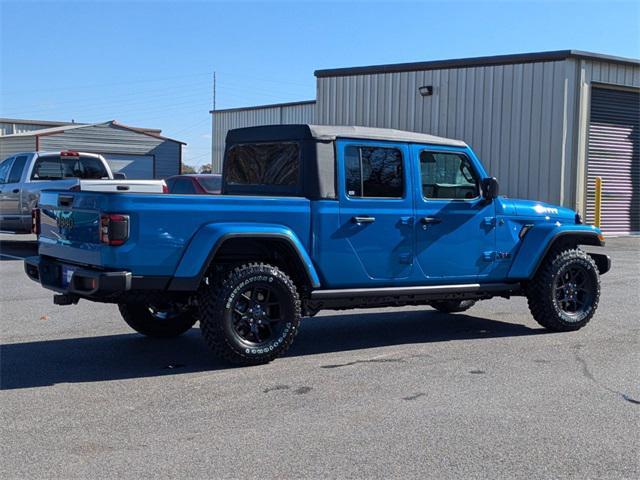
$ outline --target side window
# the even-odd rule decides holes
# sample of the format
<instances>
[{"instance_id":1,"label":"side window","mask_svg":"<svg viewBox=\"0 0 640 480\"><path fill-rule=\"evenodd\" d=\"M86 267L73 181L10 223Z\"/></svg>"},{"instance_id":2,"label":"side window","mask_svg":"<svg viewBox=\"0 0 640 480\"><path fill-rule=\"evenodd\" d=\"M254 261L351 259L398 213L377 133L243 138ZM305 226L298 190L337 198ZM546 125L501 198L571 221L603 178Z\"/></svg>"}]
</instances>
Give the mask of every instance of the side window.
<instances>
[{"instance_id":1,"label":"side window","mask_svg":"<svg viewBox=\"0 0 640 480\"><path fill-rule=\"evenodd\" d=\"M299 143L293 142L284 142L282 143L240 144L232 146L228 152L226 180L228 184L237 185L297 186L299 175L300 153Z\"/></svg>"},{"instance_id":2,"label":"side window","mask_svg":"<svg viewBox=\"0 0 640 480\"><path fill-rule=\"evenodd\" d=\"M2 184L6 183L6 180L8 176L10 167L11 167L13 159L13 157L9 157L4 160L0 163L0 184Z\"/></svg>"},{"instance_id":3,"label":"side window","mask_svg":"<svg viewBox=\"0 0 640 480\"><path fill-rule=\"evenodd\" d=\"M175 182L172 193L179 194L195 194L196 192L194 185L193 187L193 182L189 179L177 179Z\"/></svg>"},{"instance_id":4,"label":"side window","mask_svg":"<svg viewBox=\"0 0 640 480\"><path fill-rule=\"evenodd\" d=\"M345 166L346 194L350 197L361 198L365 197L380 198L402 198L404 194L404 182L402 153L399 149L387 147L346 146L344 160Z\"/></svg>"},{"instance_id":5,"label":"side window","mask_svg":"<svg viewBox=\"0 0 640 480\"><path fill-rule=\"evenodd\" d=\"M12 167L8 178L6 183L19 183L28 157L26 155L22 155L16 157Z\"/></svg>"},{"instance_id":6,"label":"side window","mask_svg":"<svg viewBox=\"0 0 640 480\"><path fill-rule=\"evenodd\" d=\"M470 161L465 155L451 152L440 152L422 151L420 155L420 167L423 196L427 199L473 199L479 197L479 184L477 176L473 170Z\"/></svg>"}]
</instances>

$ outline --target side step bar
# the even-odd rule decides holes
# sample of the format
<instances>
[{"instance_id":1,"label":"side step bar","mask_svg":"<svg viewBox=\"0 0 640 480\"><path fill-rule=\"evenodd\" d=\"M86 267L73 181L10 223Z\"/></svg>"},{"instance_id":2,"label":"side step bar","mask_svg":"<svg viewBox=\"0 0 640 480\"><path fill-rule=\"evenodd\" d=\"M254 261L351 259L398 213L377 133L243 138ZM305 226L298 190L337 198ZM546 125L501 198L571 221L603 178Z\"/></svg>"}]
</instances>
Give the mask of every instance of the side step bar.
<instances>
[{"instance_id":1,"label":"side step bar","mask_svg":"<svg viewBox=\"0 0 640 480\"><path fill-rule=\"evenodd\" d=\"M370 288L338 289L315 290L311 292L311 300L322 300L359 297L373 297L382 296L386 297L423 296L432 296L436 297L442 295L473 293L509 292L513 293L519 290L520 285L516 283L493 283L481 284L476 283L472 284L437 285L425 286L397 287Z\"/></svg>"}]
</instances>

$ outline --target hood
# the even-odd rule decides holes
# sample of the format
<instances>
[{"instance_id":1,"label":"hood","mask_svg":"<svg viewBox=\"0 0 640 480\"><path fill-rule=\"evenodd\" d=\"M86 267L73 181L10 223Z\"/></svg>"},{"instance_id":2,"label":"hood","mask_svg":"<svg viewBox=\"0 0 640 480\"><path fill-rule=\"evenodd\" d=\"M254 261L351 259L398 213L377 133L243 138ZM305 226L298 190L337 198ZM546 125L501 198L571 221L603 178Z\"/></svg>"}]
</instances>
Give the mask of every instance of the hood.
<instances>
[{"instance_id":1,"label":"hood","mask_svg":"<svg viewBox=\"0 0 640 480\"><path fill-rule=\"evenodd\" d=\"M568 208L537 201L514 199L513 204L514 209L517 216L521 216L558 219L569 220L573 223L576 217L576 212Z\"/></svg>"}]
</instances>

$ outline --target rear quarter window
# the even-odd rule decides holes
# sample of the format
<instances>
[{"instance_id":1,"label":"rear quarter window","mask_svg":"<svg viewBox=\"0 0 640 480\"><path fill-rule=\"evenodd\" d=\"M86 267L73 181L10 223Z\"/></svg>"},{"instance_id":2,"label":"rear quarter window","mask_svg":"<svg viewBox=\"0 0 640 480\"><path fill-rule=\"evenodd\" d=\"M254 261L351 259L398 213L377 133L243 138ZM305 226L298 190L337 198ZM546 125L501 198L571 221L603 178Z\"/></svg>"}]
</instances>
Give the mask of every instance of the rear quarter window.
<instances>
[{"instance_id":1,"label":"rear quarter window","mask_svg":"<svg viewBox=\"0 0 640 480\"><path fill-rule=\"evenodd\" d=\"M231 147L227 152L226 177L226 184L231 185L288 187L293 189L298 186L300 174L300 145L296 142L281 142L279 143L240 144Z\"/></svg>"}]
</instances>

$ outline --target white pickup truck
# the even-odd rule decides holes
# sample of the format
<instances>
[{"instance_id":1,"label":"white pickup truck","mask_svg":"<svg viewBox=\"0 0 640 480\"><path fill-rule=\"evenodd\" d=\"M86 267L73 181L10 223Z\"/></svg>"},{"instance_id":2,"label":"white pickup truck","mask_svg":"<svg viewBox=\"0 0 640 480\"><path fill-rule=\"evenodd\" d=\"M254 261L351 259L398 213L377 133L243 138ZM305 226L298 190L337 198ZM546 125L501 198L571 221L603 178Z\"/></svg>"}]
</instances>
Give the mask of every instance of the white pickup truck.
<instances>
[{"instance_id":1,"label":"white pickup truck","mask_svg":"<svg viewBox=\"0 0 640 480\"><path fill-rule=\"evenodd\" d=\"M167 192L165 180L125 180L125 174L112 172L106 160L101 155L71 151L61 152L33 152L19 153L0 161L0 231L15 233L31 233L31 212L37 205L41 191L49 189L113 192L160 193Z\"/></svg>"}]
</instances>

